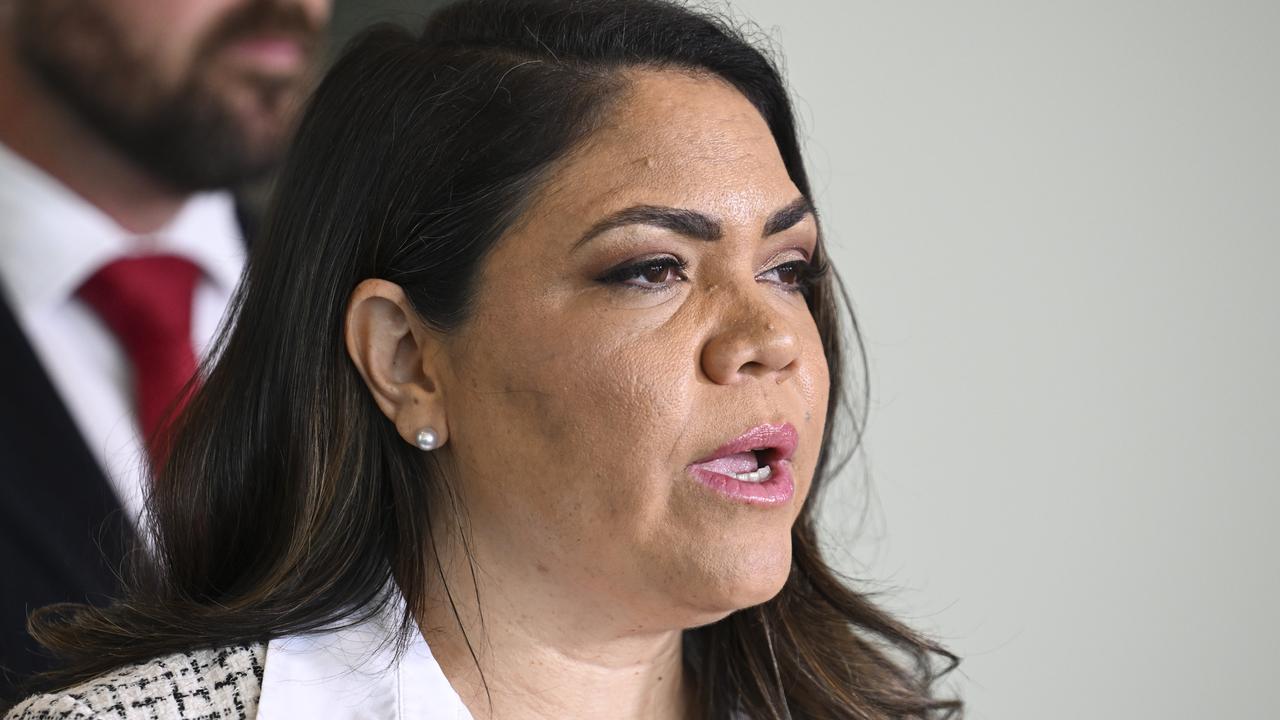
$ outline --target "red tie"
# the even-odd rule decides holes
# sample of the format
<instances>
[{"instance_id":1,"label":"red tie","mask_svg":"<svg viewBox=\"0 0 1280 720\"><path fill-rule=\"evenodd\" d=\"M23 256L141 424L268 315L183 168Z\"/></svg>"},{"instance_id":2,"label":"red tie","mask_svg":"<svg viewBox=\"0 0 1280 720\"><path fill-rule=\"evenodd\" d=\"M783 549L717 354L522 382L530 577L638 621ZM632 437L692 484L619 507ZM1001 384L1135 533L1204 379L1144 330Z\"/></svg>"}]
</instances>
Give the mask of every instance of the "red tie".
<instances>
[{"instance_id":1,"label":"red tie","mask_svg":"<svg viewBox=\"0 0 1280 720\"><path fill-rule=\"evenodd\" d=\"M188 398L178 396L185 383L196 373L196 359L191 343L191 321L194 290L201 274L200 268L188 259L169 255L124 257L104 265L79 288L79 297L89 304L121 343L133 367L135 410L154 468L162 465L165 454L160 437L161 422L172 405L175 415Z\"/></svg>"}]
</instances>

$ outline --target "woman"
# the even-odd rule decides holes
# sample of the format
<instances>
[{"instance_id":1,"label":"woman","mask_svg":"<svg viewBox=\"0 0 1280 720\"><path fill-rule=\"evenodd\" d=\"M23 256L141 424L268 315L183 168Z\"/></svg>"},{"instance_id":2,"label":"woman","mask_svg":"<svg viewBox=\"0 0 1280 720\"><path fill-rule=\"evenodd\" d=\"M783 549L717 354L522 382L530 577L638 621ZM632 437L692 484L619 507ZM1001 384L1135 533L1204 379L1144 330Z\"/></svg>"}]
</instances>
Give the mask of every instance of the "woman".
<instances>
[{"instance_id":1,"label":"woman","mask_svg":"<svg viewBox=\"0 0 1280 720\"><path fill-rule=\"evenodd\" d=\"M373 29L354 42L316 91L281 179L264 241L255 245L235 321L202 388L184 414L150 501L155 552L126 598L106 611L82 608L37 618L37 636L70 663L48 692L20 704L9 717L933 718L955 715L960 704L933 697L934 660L952 658L848 589L821 560L814 523L817 493L839 463L832 439L844 403L838 284L829 268L785 90L773 64L725 25L661 0L469 0L437 12L418 39L394 28Z\"/></svg>"}]
</instances>

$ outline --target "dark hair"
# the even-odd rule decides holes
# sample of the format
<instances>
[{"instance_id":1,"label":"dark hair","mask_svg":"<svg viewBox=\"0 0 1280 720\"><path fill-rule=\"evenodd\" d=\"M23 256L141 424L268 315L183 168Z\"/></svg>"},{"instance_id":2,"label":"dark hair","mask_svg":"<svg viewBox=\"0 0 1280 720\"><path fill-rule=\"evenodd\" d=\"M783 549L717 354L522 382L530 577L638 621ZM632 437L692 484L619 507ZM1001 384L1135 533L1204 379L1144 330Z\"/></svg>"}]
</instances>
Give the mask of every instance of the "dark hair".
<instances>
[{"instance_id":1,"label":"dark hair","mask_svg":"<svg viewBox=\"0 0 1280 720\"><path fill-rule=\"evenodd\" d=\"M206 381L177 423L169 459L149 493L154 549L122 600L106 610L81 607L48 611L33 622L36 637L71 664L51 679L62 685L169 652L312 631L377 610L393 577L413 609L431 583L420 554L433 545L424 510L449 483L434 459L406 444L378 410L344 349L342 320L350 292L363 279L379 277L400 284L425 322L445 333L466 321L478 269L487 252L518 219L541 181L592 131L627 87L628 71L649 68L715 75L739 90L757 108L771 130L793 183L812 200L789 99L775 65L727 23L664 0L466 0L434 13L419 38L393 26L371 29L354 41L317 88L277 186L264 237L254 244L246 280L234 303L235 326L221 337ZM782 591L774 599L686 633L705 717L726 718L736 708L755 718L928 718L956 716L961 703L934 696L936 679L955 665L955 657L884 613L822 560L814 516L822 488L855 447L836 448L837 420L862 425L845 395L846 351L841 336L843 290L829 271L808 296L833 380L823 446L810 495L793 529L793 567ZM814 263L828 262L820 243Z\"/></svg>"}]
</instances>

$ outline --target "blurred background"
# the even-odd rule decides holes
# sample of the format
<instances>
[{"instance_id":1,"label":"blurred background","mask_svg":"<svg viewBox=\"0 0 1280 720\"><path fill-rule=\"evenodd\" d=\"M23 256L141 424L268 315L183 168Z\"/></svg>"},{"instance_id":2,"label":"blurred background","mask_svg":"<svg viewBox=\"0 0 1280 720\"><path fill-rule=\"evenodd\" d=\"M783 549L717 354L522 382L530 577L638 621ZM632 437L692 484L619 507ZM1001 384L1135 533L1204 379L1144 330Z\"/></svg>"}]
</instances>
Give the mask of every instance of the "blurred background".
<instances>
[{"instance_id":1,"label":"blurred background","mask_svg":"<svg viewBox=\"0 0 1280 720\"><path fill-rule=\"evenodd\" d=\"M783 55L807 139L807 155L830 245L856 304L870 359L871 401L864 457L832 499L826 519L843 569L885 593L884 602L965 657L953 680L975 718L1275 718L1271 694L1280 626L1270 602L1280 594L1280 442L1280 293L1275 276L1280 257L1280 4L1269 0L998 1L740 0L712 6L759 25ZM338 0L333 31L338 41L373 19L418 24L432 2Z\"/></svg>"}]
</instances>

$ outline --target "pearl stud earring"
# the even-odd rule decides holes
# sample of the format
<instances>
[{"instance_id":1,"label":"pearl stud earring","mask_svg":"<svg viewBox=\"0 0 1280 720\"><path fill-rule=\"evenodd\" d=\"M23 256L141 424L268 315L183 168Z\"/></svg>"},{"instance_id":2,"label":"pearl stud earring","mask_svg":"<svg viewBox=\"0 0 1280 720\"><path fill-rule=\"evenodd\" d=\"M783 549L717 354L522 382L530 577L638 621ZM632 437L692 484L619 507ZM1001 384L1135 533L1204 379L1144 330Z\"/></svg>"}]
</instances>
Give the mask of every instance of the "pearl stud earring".
<instances>
[{"instance_id":1,"label":"pearl stud earring","mask_svg":"<svg viewBox=\"0 0 1280 720\"><path fill-rule=\"evenodd\" d=\"M418 448L424 451L431 451L437 449L440 445L440 440L436 431L432 427L427 427L418 432L415 443Z\"/></svg>"}]
</instances>

